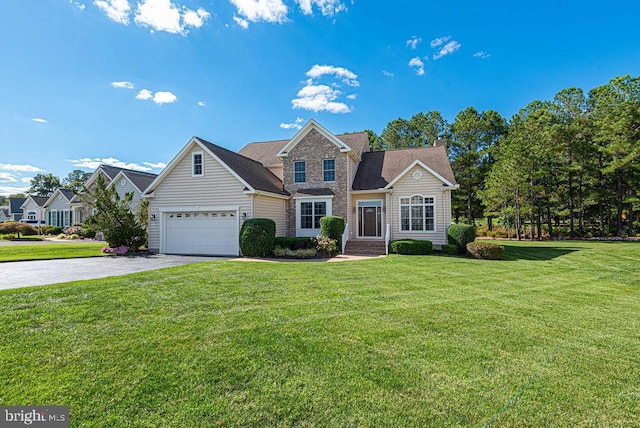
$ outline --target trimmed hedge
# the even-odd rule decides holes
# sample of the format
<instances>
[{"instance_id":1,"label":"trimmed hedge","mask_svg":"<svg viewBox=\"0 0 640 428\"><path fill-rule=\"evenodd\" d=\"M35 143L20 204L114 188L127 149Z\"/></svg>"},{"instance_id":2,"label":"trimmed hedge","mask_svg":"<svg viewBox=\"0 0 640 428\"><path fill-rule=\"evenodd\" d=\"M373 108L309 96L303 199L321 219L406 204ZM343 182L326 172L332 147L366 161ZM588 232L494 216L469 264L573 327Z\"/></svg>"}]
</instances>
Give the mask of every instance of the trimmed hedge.
<instances>
[{"instance_id":1,"label":"trimmed hedge","mask_svg":"<svg viewBox=\"0 0 640 428\"><path fill-rule=\"evenodd\" d=\"M469 254L473 257L478 259L491 260L500 260L504 251L504 247L500 245L495 244L486 242L473 242L468 244L467 245L467 250Z\"/></svg>"},{"instance_id":2,"label":"trimmed hedge","mask_svg":"<svg viewBox=\"0 0 640 428\"><path fill-rule=\"evenodd\" d=\"M475 227L471 225L465 224L453 224L448 227L447 231L448 243L451 244L456 245L458 254L462 255L466 254L467 248L468 243L474 242L476 236Z\"/></svg>"},{"instance_id":3,"label":"trimmed hedge","mask_svg":"<svg viewBox=\"0 0 640 428\"><path fill-rule=\"evenodd\" d=\"M274 247L277 246L282 248L286 248L294 251L302 249L316 249L316 242L315 238L305 237L276 237L274 241Z\"/></svg>"},{"instance_id":4,"label":"trimmed hedge","mask_svg":"<svg viewBox=\"0 0 640 428\"><path fill-rule=\"evenodd\" d=\"M320 218L320 231L321 235L328 237L333 240L336 240L337 242L338 249L342 250L342 235L344 231L345 225L344 219L342 217L330 216L327 216Z\"/></svg>"},{"instance_id":5,"label":"trimmed hedge","mask_svg":"<svg viewBox=\"0 0 640 428\"><path fill-rule=\"evenodd\" d=\"M29 224L12 221L0 223L0 234L16 234L18 238L22 235L23 236L37 235L38 231L35 227Z\"/></svg>"},{"instance_id":6,"label":"trimmed hedge","mask_svg":"<svg viewBox=\"0 0 640 428\"><path fill-rule=\"evenodd\" d=\"M46 235L58 235L63 232L63 228L58 226L43 225L45 226L41 226L40 231L41 229L41 234Z\"/></svg>"},{"instance_id":7,"label":"trimmed hedge","mask_svg":"<svg viewBox=\"0 0 640 428\"><path fill-rule=\"evenodd\" d=\"M245 219L241 229L239 240L240 248L244 256L253 257L264 257L271 254L274 244L276 229L276 225L273 220L264 218Z\"/></svg>"},{"instance_id":8,"label":"trimmed hedge","mask_svg":"<svg viewBox=\"0 0 640 428\"><path fill-rule=\"evenodd\" d=\"M444 244L441 246L441 250L444 255L457 255L458 251L457 246L452 244Z\"/></svg>"},{"instance_id":9,"label":"trimmed hedge","mask_svg":"<svg viewBox=\"0 0 640 428\"><path fill-rule=\"evenodd\" d=\"M408 255L427 255L432 254L433 249L433 245L431 241L425 240L401 239L403 240L397 240L390 242L389 247L390 252L395 254Z\"/></svg>"}]
</instances>

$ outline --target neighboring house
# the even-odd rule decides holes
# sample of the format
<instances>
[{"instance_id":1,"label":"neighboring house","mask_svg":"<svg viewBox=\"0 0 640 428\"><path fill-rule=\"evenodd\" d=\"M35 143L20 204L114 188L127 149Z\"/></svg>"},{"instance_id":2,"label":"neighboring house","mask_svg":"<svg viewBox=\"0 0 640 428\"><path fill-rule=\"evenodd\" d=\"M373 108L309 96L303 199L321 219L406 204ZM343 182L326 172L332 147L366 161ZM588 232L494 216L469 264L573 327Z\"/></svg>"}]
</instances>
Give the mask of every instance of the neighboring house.
<instances>
[{"instance_id":1,"label":"neighboring house","mask_svg":"<svg viewBox=\"0 0 640 428\"><path fill-rule=\"evenodd\" d=\"M4 222L5 221L9 218L9 207L7 206L2 206L4 207L0 207L0 222Z\"/></svg>"},{"instance_id":2,"label":"neighboring house","mask_svg":"<svg viewBox=\"0 0 640 428\"><path fill-rule=\"evenodd\" d=\"M122 199L126 193L133 192L133 196L131 204L132 211L136 211L141 200L143 191L157 178L157 174L148 173L106 165L100 165L83 186L88 189L93 189L99 176L102 176L108 188L114 188ZM74 196L70 202L73 210L75 222L81 222L94 213L94 207L83 199L83 193Z\"/></svg>"},{"instance_id":3,"label":"neighboring house","mask_svg":"<svg viewBox=\"0 0 640 428\"><path fill-rule=\"evenodd\" d=\"M26 200L26 198L9 198L9 206L8 219L12 220L17 221L21 220L23 218L23 214L21 206Z\"/></svg>"},{"instance_id":4,"label":"neighboring house","mask_svg":"<svg viewBox=\"0 0 640 428\"><path fill-rule=\"evenodd\" d=\"M447 157L446 143L439 141L434 146L386 152L369 152L368 133L334 135L312 119L291 140L251 143L236 153L194 136L145 191L145 197L149 198L149 249L163 253L226 255L239 255L238 235L242 222L248 218L269 218L275 220L277 236L315 236L320 232L319 219L329 215L344 217L347 224L345 240L384 242L391 239L410 238L431 240L436 247L447 242L446 230L451 222L451 191L458 188Z\"/></svg>"},{"instance_id":5,"label":"neighboring house","mask_svg":"<svg viewBox=\"0 0 640 428\"><path fill-rule=\"evenodd\" d=\"M47 224L52 226L67 227L73 225L76 220L73 214L73 210L70 203L75 194L71 189L58 188L46 201L43 206L46 210L46 220Z\"/></svg>"},{"instance_id":6,"label":"neighboring house","mask_svg":"<svg viewBox=\"0 0 640 428\"><path fill-rule=\"evenodd\" d=\"M49 198L45 197L28 195L25 201L21 206L23 214L23 219L32 222L37 221L39 225L41 220L47 221L46 210L43 206Z\"/></svg>"}]
</instances>

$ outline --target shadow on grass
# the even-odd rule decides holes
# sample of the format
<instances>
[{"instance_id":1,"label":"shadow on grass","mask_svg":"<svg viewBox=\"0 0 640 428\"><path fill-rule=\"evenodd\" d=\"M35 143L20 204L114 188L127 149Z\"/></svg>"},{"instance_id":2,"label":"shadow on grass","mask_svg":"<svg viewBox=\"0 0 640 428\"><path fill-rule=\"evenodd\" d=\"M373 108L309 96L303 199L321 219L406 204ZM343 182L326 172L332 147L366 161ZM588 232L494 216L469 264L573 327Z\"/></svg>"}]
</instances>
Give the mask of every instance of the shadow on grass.
<instances>
[{"instance_id":1,"label":"shadow on grass","mask_svg":"<svg viewBox=\"0 0 640 428\"><path fill-rule=\"evenodd\" d=\"M567 247L563 248L557 247L542 247L538 246L532 247L504 245L505 249L502 259L506 261L528 260L535 261L542 261L551 260L575 252L580 251L581 247Z\"/></svg>"}]
</instances>

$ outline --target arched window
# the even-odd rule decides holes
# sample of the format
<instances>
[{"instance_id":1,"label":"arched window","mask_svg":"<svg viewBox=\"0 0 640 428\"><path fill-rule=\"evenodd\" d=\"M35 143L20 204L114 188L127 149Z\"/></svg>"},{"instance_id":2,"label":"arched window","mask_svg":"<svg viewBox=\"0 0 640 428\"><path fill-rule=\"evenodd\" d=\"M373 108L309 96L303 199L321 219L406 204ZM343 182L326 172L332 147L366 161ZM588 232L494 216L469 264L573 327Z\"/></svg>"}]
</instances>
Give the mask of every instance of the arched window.
<instances>
[{"instance_id":1,"label":"arched window","mask_svg":"<svg viewBox=\"0 0 640 428\"><path fill-rule=\"evenodd\" d=\"M27 220L36 220L37 218L37 213L34 211L28 211L27 214Z\"/></svg>"},{"instance_id":2,"label":"arched window","mask_svg":"<svg viewBox=\"0 0 640 428\"><path fill-rule=\"evenodd\" d=\"M400 197L400 231L435 231L435 198L430 196L416 195L412 195L409 197Z\"/></svg>"}]
</instances>

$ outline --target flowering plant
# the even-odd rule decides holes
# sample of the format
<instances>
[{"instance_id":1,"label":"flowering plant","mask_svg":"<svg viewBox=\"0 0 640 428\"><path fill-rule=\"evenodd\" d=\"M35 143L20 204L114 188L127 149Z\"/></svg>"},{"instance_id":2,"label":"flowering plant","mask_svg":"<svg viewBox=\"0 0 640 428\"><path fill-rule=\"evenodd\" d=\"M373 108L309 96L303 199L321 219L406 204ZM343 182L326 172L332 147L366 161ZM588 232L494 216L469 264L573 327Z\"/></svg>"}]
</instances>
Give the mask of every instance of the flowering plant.
<instances>
[{"instance_id":1,"label":"flowering plant","mask_svg":"<svg viewBox=\"0 0 640 428\"><path fill-rule=\"evenodd\" d=\"M113 248L111 247L106 246L102 248L102 252L104 253L120 255L126 255L129 251L129 247L125 246L121 246Z\"/></svg>"}]
</instances>

